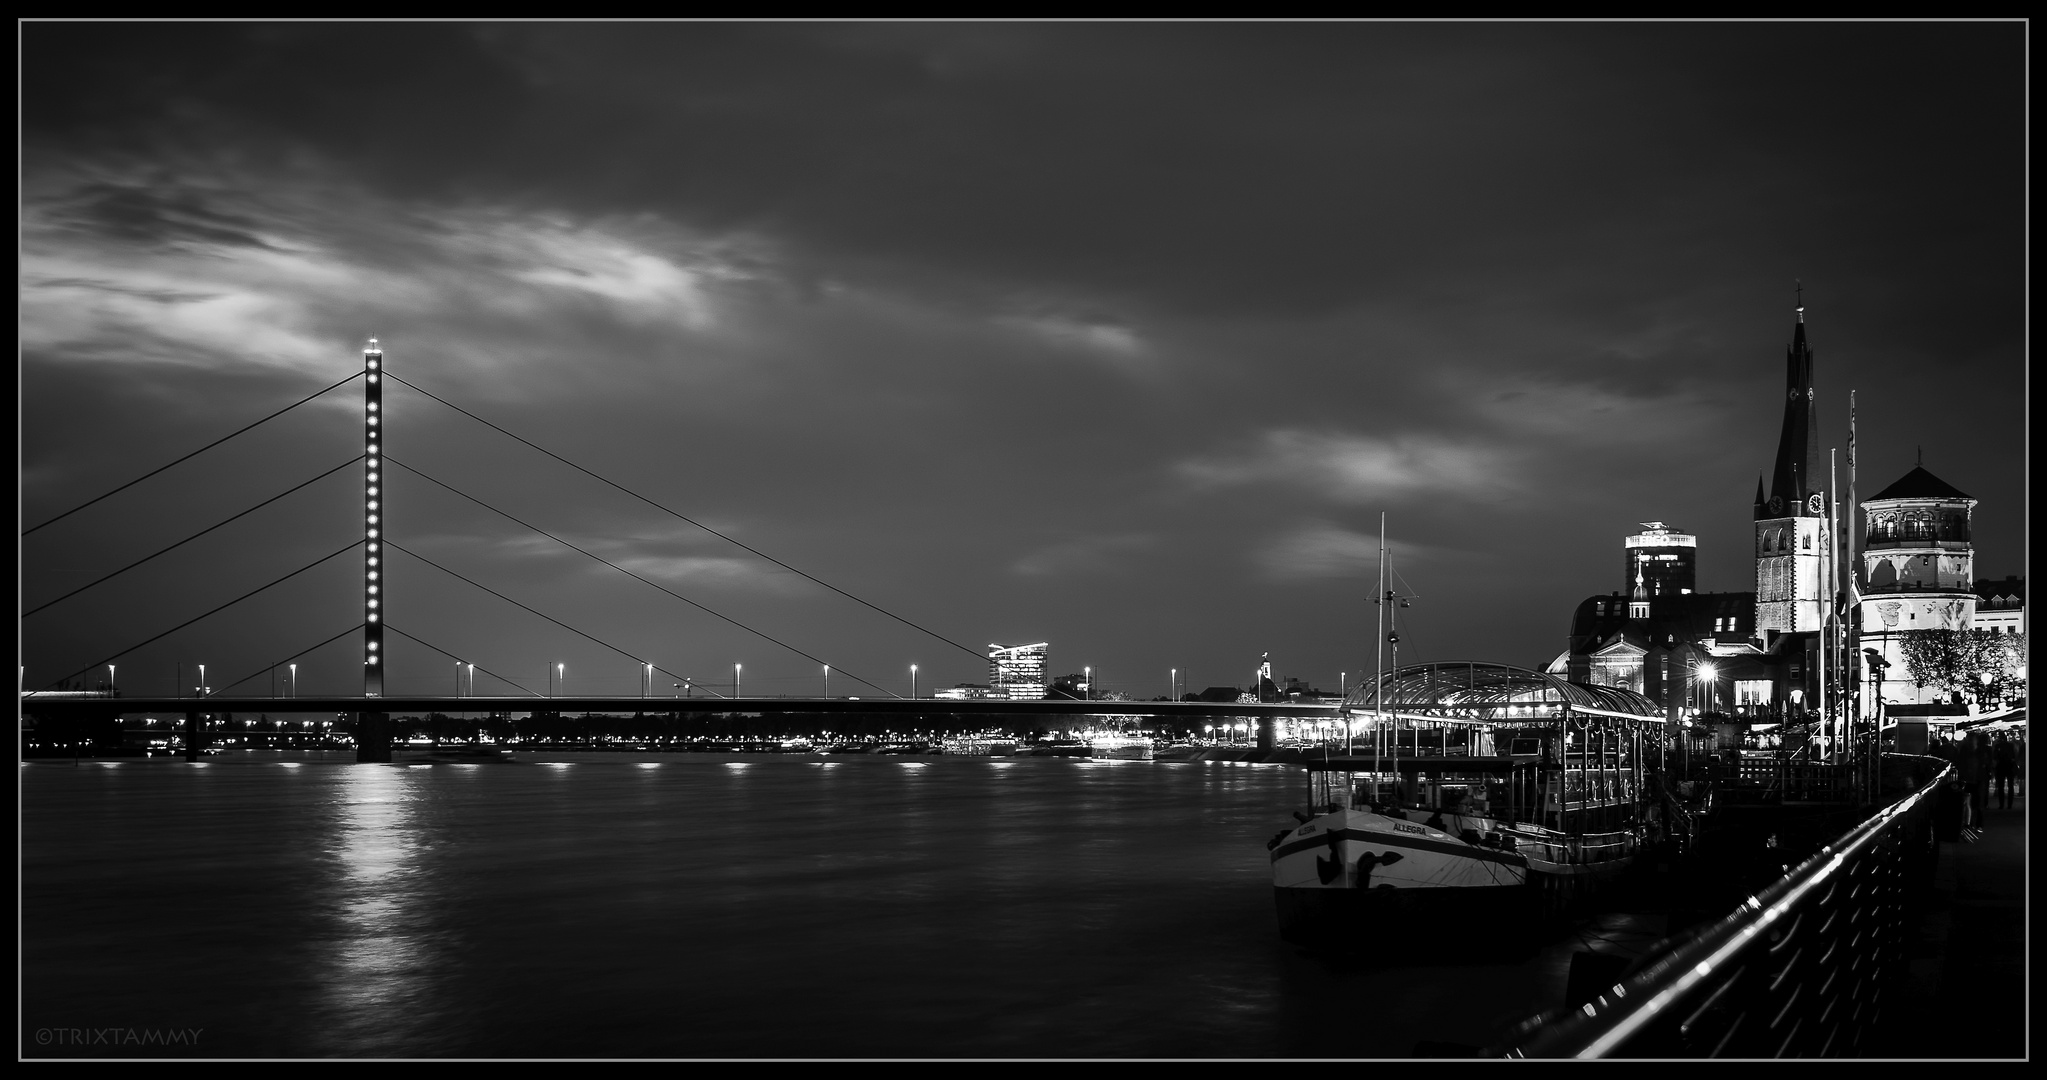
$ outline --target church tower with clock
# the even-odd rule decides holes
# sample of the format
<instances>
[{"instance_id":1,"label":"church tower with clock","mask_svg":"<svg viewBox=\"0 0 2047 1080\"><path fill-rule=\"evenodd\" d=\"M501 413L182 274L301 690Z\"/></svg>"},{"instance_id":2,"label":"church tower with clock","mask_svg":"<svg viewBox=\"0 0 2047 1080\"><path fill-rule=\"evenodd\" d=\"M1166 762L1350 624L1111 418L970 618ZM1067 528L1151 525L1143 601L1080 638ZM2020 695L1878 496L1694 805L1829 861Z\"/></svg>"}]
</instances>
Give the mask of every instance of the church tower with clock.
<instances>
[{"instance_id":1,"label":"church tower with clock","mask_svg":"<svg viewBox=\"0 0 2047 1080\"><path fill-rule=\"evenodd\" d=\"M1819 451L1812 351L1807 339L1801 299L1793 340L1787 350L1786 402L1782 430L1767 496L1759 477L1755 507L1756 631L1774 653L1776 635L1817 633L1821 628L1828 596L1826 573L1828 499ZM1792 686L1805 681L1794 676Z\"/></svg>"}]
</instances>

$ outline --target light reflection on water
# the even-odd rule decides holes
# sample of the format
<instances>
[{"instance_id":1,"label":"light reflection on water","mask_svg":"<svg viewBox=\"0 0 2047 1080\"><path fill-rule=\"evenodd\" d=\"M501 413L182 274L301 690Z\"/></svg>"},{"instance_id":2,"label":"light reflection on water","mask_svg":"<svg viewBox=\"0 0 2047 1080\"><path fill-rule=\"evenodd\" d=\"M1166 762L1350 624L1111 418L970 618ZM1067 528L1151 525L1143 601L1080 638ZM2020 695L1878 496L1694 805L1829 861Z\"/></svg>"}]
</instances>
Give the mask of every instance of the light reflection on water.
<instances>
[{"instance_id":1,"label":"light reflection on water","mask_svg":"<svg viewBox=\"0 0 2047 1080\"><path fill-rule=\"evenodd\" d=\"M1383 973L1351 971L1303 957L1277 940L1264 843L1302 794L1301 773L1278 767L1034 759L748 757L677 755L655 763L609 755L431 770L302 760L295 770L153 762L90 771L56 763L23 769L24 1024L182 1024L209 1029L206 1056L727 1057L1177 1057L1356 1056L1368 1036L1399 1057L1419 1039L1477 1041L1476 1028L1515 1021L1551 1004L1528 993L1489 1003L1471 994L1521 977L1495 972L1433 992L1410 975L1389 998ZM1322 1026L1346 1016L1339 1045Z\"/></svg>"},{"instance_id":2,"label":"light reflection on water","mask_svg":"<svg viewBox=\"0 0 2047 1080\"><path fill-rule=\"evenodd\" d=\"M335 940L328 953L332 967L319 978L322 1039L340 1052L406 1029L408 1018L421 1012L428 966L422 962L430 952L417 860L422 843L413 803L422 796L418 788L433 781L416 770L368 767L337 769L338 789L332 795L339 813L329 842L338 871L330 903L337 923Z\"/></svg>"}]
</instances>

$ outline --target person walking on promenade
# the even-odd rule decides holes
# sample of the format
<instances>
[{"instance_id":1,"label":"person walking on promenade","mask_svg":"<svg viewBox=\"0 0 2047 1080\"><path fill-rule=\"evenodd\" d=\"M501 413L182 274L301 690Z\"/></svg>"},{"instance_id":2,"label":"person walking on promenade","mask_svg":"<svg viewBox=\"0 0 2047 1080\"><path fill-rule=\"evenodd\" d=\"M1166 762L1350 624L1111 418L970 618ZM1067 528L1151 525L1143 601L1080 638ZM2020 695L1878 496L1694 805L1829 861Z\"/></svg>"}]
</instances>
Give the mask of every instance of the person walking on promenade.
<instances>
[{"instance_id":1,"label":"person walking on promenade","mask_svg":"<svg viewBox=\"0 0 2047 1080\"><path fill-rule=\"evenodd\" d=\"M1993 765L1999 809L2010 809L2017 766L2017 756L2015 744L2008 734L1999 733L1993 753Z\"/></svg>"},{"instance_id":2,"label":"person walking on promenade","mask_svg":"<svg viewBox=\"0 0 2047 1080\"><path fill-rule=\"evenodd\" d=\"M1967 824L1982 832L1984 828L1990 765L1986 734L1979 732L1973 732L1965 736L1957 750L1957 763L1959 778L1963 784L1968 810Z\"/></svg>"}]
</instances>

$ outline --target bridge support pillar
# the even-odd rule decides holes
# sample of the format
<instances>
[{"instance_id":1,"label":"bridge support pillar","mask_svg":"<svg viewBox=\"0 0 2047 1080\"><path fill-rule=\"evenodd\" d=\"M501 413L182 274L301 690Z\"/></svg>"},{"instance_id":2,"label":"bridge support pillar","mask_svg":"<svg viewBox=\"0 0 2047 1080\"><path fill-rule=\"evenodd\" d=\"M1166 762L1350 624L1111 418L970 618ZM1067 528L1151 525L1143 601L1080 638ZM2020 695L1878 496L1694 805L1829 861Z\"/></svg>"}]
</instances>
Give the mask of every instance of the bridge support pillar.
<instances>
[{"instance_id":1,"label":"bridge support pillar","mask_svg":"<svg viewBox=\"0 0 2047 1080\"><path fill-rule=\"evenodd\" d=\"M1257 734L1256 746L1258 750L1269 753L1276 749L1276 731L1279 721L1276 717L1259 717L1256 724Z\"/></svg>"},{"instance_id":2,"label":"bridge support pillar","mask_svg":"<svg viewBox=\"0 0 2047 1080\"><path fill-rule=\"evenodd\" d=\"M184 733L185 755L187 761L196 762L202 757L203 745L203 729L200 712L188 711L185 715Z\"/></svg>"},{"instance_id":3,"label":"bridge support pillar","mask_svg":"<svg viewBox=\"0 0 2047 1080\"><path fill-rule=\"evenodd\" d=\"M383 712L364 712L358 714L355 725L356 759L357 763L388 763L392 762L391 735L388 714Z\"/></svg>"}]
</instances>

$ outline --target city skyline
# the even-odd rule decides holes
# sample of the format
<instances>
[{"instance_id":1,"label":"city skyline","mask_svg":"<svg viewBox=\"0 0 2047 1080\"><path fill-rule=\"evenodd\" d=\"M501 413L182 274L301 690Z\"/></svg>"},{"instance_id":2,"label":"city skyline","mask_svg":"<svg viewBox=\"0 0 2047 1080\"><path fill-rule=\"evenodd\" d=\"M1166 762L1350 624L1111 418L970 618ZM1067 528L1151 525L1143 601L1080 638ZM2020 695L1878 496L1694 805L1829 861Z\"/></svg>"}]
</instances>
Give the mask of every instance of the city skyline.
<instances>
[{"instance_id":1,"label":"city skyline","mask_svg":"<svg viewBox=\"0 0 2047 1080\"><path fill-rule=\"evenodd\" d=\"M987 641L1050 642L1047 673L1087 670L1133 698L1249 682L1268 653L1276 674L1331 688L1372 669L1380 513L1403 595L1402 660L1544 664L1564 648L1575 604L1612 584L1625 537L1654 520L1695 536L1700 591L1753 591L1750 503L1775 449L1798 283L1815 356L1822 454L1835 449L1846 500L1848 393L1856 392L1860 496L1924 467L1974 498L1978 576L2026 571L2023 23L1427 24L28 24L22 25L21 527L30 528L358 370L364 341L380 338L391 374L898 617L886 616L556 464L403 385L387 388L392 541L706 687L816 694L821 667L437 488L441 480L830 664L834 695L935 690L988 677ZM359 382L27 538L20 554L25 612L359 453ZM356 538L360 465L23 622L24 683L32 689L243 593ZM635 693L642 667L416 561L390 566L391 693L426 693L464 677L411 634L543 693L556 666L571 692ZM245 675L358 622L359 560L344 558L118 661L124 689L170 692L177 664ZM358 634L298 658L303 693L359 689Z\"/></svg>"}]
</instances>

